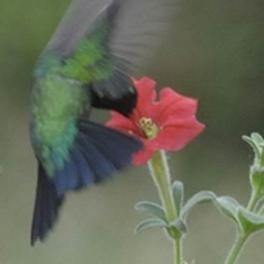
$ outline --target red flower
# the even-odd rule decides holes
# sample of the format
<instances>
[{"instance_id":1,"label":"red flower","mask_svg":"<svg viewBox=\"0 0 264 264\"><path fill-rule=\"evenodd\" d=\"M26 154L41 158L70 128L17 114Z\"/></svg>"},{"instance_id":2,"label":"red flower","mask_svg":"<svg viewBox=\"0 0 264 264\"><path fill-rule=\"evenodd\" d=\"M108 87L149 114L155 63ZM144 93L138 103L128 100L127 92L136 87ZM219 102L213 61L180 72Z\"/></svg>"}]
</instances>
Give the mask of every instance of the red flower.
<instances>
[{"instance_id":1,"label":"red flower","mask_svg":"<svg viewBox=\"0 0 264 264\"><path fill-rule=\"evenodd\" d=\"M157 100L157 95L155 89L156 84L154 80L146 77L139 80L135 80L134 83L138 93L138 99L136 107L133 112L128 118L114 111L111 112L112 119L108 121L106 125L113 128L127 133L132 134L142 140L144 144L144 149L135 154L133 163L138 165L146 163L152 156L155 151L159 150L172 151L176 151L180 150L200 133L204 129L204 125L197 121L195 116L197 108L197 101L191 98L180 95L170 88L163 88L160 92L159 100Z\"/></svg>"}]
</instances>

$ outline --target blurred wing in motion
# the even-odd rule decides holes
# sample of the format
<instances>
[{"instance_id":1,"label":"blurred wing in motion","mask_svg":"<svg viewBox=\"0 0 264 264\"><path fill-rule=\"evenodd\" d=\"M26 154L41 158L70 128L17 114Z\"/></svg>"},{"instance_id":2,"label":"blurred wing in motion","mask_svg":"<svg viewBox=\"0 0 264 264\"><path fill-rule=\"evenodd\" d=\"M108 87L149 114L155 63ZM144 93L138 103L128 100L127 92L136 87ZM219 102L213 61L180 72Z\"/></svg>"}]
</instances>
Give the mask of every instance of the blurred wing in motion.
<instances>
[{"instance_id":1,"label":"blurred wing in motion","mask_svg":"<svg viewBox=\"0 0 264 264\"><path fill-rule=\"evenodd\" d=\"M161 37L161 33L167 28L169 19L175 12L178 0L73 0L69 8L45 50L52 50L63 57L70 57L74 51L78 48L79 42L89 36L89 33L93 31L97 21L108 14L108 25L111 35L106 46L110 47L110 52L118 58L122 58L129 62L133 63L138 58L146 52L148 53L149 49L154 46Z\"/></svg>"},{"instance_id":2,"label":"blurred wing in motion","mask_svg":"<svg viewBox=\"0 0 264 264\"><path fill-rule=\"evenodd\" d=\"M168 24L169 18L176 6L173 0L74 0L47 47L45 52L52 52L63 59L66 67L63 73L67 77L83 81L88 84L92 92L92 105L95 107L113 109L127 115L131 112L135 105L136 101L136 92L130 77L138 66L142 59L146 59L153 49L157 44L161 34L166 28Z\"/></svg>"}]
</instances>

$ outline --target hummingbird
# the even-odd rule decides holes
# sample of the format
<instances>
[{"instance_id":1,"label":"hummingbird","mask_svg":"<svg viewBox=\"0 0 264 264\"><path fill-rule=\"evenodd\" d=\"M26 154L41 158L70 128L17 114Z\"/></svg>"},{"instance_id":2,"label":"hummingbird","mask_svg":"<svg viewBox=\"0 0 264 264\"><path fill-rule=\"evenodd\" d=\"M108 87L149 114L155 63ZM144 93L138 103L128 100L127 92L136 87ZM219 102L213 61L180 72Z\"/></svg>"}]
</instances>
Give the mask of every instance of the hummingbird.
<instances>
[{"instance_id":1,"label":"hummingbird","mask_svg":"<svg viewBox=\"0 0 264 264\"><path fill-rule=\"evenodd\" d=\"M91 121L90 117L92 108L111 109L127 116L133 111L137 100L137 94L130 76L137 64L136 60L148 51L154 36L160 30L159 22L167 7L166 0L73 0L54 34L37 61L34 72L30 117L30 138L38 166L38 174L36 196L31 229L31 246L38 240L43 241L56 222L61 207L68 192L76 191L88 186L102 182L115 172L131 164L133 154L142 148L142 144L135 138Z\"/></svg>"}]
</instances>

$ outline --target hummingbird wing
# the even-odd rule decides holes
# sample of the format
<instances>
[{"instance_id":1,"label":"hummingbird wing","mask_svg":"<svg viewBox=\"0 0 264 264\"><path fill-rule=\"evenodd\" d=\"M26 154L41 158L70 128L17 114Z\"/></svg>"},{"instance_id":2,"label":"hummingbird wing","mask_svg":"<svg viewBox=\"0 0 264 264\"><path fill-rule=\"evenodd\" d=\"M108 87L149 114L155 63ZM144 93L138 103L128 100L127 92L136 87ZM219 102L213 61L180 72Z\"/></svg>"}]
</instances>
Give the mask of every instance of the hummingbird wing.
<instances>
[{"instance_id":1,"label":"hummingbird wing","mask_svg":"<svg viewBox=\"0 0 264 264\"><path fill-rule=\"evenodd\" d=\"M80 80L88 85L92 92L92 106L113 109L127 115L134 108L136 100L136 93L131 78L129 77L140 62L139 58L146 57L150 50L157 42L157 37L164 27L167 15L173 10L170 0L73 0L67 12L54 35L48 45L46 51L54 53L63 60L64 66L62 70L62 74L70 78Z\"/></svg>"}]
</instances>

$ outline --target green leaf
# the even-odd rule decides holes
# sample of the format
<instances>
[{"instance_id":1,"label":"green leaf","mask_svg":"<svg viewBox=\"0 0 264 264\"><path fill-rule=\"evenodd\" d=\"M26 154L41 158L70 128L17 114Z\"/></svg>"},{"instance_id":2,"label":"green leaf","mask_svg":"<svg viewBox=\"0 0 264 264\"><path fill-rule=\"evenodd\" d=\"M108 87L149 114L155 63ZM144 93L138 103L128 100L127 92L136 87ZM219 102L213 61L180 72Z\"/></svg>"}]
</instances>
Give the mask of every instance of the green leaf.
<instances>
[{"instance_id":1,"label":"green leaf","mask_svg":"<svg viewBox=\"0 0 264 264\"><path fill-rule=\"evenodd\" d=\"M238 217L238 210L241 206L234 198L227 196L221 196L223 197L219 197L215 200L216 204L220 211L222 213L226 216L230 218L237 223L239 222Z\"/></svg>"},{"instance_id":2,"label":"green leaf","mask_svg":"<svg viewBox=\"0 0 264 264\"><path fill-rule=\"evenodd\" d=\"M258 133L253 133L252 132L251 137L246 136L242 136L242 139L249 144L252 148L255 154L255 161L256 161L261 158L261 149L258 142L259 142L259 140L258 136L255 135Z\"/></svg>"},{"instance_id":3,"label":"green leaf","mask_svg":"<svg viewBox=\"0 0 264 264\"><path fill-rule=\"evenodd\" d=\"M176 206L177 214L180 215L181 210L183 206L184 198L184 188L183 183L179 181L175 181L172 186L172 190L175 206Z\"/></svg>"},{"instance_id":4,"label":"green leaf","mask_svg":"<svg viewBox=\"0 0 264 264\"><path fill-rule=\"evenodd\" d=\"M196 193L193 197L189 199L183 208L181 214L181 218L185 221L187 217L192 209L192 208L198 204L205 202L213 201L216 199L216 195L213 192L209 191L203 191Z\"/></svg>"},{"instance_id":5,"label":"green leaf","mask_svg":"<svg viewBox=\"0 0 264 264\"><path fill-rule=\"evenodd\" d=\"M257 199L261 199L264 194L264 140L262 136L257 133L253 133L249 136L251 137L245 136L242 137L252 148L255 154L254 160L252 165L250 168L250 180L252 188L255 194Z\"/></svg>"},{"instance_id":6,"label":"green leaf","mask_svg":"<svg viewBox=\"0 0 264 264\"><path fill-rule=\"evenodd\" d=\"M250 179L253 190L256 192L258 198L261 199L264 194L264 167L261 167L257 165L253 165L251 168L251 172Z\"/></svg>"},{"instance_id":7,"label":"green leaf","mask_svg":"<svg viewBox=\"0 0 264 264\"><path fill-rule=\"evenodd\" d=\"M187 233L187 228L188 230L186 223L181 219L176 219L174 222L170 223L169 227L170 225L170 227L172 226L176 228L181 234L183 234Z\"/></svg>"},{"instance_id":8,"label":"green leaf","mask_svg":"<svg viewBox=\"0 0 264 264\"><path fill-rule=\"evenodd\" d=\"M158 204L153 202L147 201L140 201L142 202L138 202L135 206L135 209L140 211L144 211L165 221L166 221L166 219L164 211L162 207Z\"/></svg>"},{"instance_id":9,"label":"green leaf","mask_svg":"<svg viewBox=\"0 0 264 264\"><path fill-rule=\"evenodd\" d=\"M259 212L264 205L264 197L262 197L257 203L255 209L256 212Z\"/></svg>"},{"instance_id":10,"label":"green leaf","mask_svg":"<svg viewBox=\"0 0 264 264\"><path fill-rule=\"evenodd\" d=\"M248 234L252 234L253 233L264 229L264 216L253 213L249 211L243 207L240 207L238 211L238 217L240 225L240 226L244 233Z\"/></svg>"},{"instance_id":11,"label":"green leaf","mask_svg":"<svg viewBox=\"0 0 264 264\"><path fill-rule=\"evenodd\" d=\"M252 134L251 132L251 137L254 142L258 145L262 145L264 144L264 140L262 136L258 133L257 132L253 132Z\"/></svg>"},{"instance_id":12,"label":"green leaf","mask_svg":"<svg viewBox=\"0 0 264 264\"><path fill-rule=\"evenodd\" d=\"M153 228L167 228L168 226L166 222L159 218L150 218L145 220L144 220L137 225L136 230L135 228L136 233L139 233L148 229Z\"/></svg>"}]
</instances>

